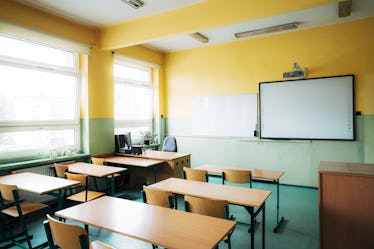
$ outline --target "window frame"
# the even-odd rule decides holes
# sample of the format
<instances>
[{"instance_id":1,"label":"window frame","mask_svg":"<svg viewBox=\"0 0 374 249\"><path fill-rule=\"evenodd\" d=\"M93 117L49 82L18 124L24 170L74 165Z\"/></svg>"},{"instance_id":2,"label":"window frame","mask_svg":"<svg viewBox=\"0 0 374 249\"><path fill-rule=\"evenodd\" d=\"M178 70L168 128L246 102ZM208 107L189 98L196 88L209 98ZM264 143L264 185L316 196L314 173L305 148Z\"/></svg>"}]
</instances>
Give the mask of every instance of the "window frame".
<instances>
[{"instance_id":1,"label":"window frame","mask_svg":"<svg viewBox=\"0 0 374 249\"><path fill-rule=\"evenodd\" d=\"M146 88L150 89L151 91L150 109L151 111L149 120L134 120L126 119L127 120L120 119L116 119L114 116L114 134L117 129L124 129L124 130L132 128L148 127L151 132L154 132L155 127L154 126L153 117L154 119L155 106L154 102L155 96L155 89L153 79L153 67L147 64L149 63L135 62L132 60L128 60L125 58L118 57L116 56L114 60L114 64L118 64L118 65L130 67L147 71L149 74L149 82L142 81L114 76L114 72L113 71L114 83L114 97L116 93L115 91L116 85L123 85Z\"/></svg>"},{"instance_id":2,"label":"window frame","mask_svg":"<svg viewBox=\"0 0 374 249\"><path fill-rule=\"evenodd\" d=\"M67 67L23 59L1 55L0 56L0 65L16 68L57 74L62 75L71 76L75 78L76 89L75 92L76 103L74 113L74 118L71 120L36 120L4 121L0 121L0 133L44 130L53 130L74 129L74 147L81 148L81 138L80 115L80 107L81 101L80 97L81 89L81 75L79 71L79 55L77 51L55 47L50 45L10 36L0 33L1 36L36 44L52 48L68 52L73 54L73 67ZM43 150L37 150L33 149L27 150L20 150L17 152L12 151L6 152L7 156L0 156L0 161L12 161L23 158L29 158L33 159L45 157L48 148L44 148Z\"/></svg>"}]
</instances>

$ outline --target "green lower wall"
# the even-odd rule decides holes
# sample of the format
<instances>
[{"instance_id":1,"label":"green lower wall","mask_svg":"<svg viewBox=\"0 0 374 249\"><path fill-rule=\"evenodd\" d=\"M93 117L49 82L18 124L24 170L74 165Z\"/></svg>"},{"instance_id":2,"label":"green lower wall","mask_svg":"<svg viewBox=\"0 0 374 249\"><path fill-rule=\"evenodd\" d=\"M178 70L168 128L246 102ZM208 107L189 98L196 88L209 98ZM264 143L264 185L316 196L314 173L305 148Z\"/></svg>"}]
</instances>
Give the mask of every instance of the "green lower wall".
<instances>
[{"instance_id":1,"label":"green lower wall","mask_svg":"<svg viewBox=\"0 0 374 249\"><path fill-rule=\"evenodd\" d=\"M197 137L191 135L191 120L184 118L167 119L168 134L176 135L178 144L178 151L182 152L191 153L191 166L196 167L203 164L210 163L222 165L229 165L239 167L274 169L284 170L286 173L281 179L281 183L318 187L318 169L320 161L344 161L374 163L374 115L365 115L363 116L357 116L356 121L357 141L338 141L296 140L298 141L246 139L246 140Z\"/></svg>"},{"instance_id":2,"label":"green lower wall","mask_svg":"<svg viewBox=\"0 0 374 249\"><path fill-rule=\"evenodd\" d=\"M84 152L93 155L112 153L114 150L114 119L102 119L81 119L81 125L82 129L81 132L83 140L82 141L82 147Z\"/></svg>"},{"instance_id":3,"label":"green lower wall","mask_svg":"<svg viewBox=\"0 0 374 249\"><path fill-rule=\"evenodd\" d=\"M364 115L364 121L365 125L364 130L365 137L364 138L364 149L365 153L364 160L366 163L374 163L374 115Z\"/></svg>"}]
</instances>

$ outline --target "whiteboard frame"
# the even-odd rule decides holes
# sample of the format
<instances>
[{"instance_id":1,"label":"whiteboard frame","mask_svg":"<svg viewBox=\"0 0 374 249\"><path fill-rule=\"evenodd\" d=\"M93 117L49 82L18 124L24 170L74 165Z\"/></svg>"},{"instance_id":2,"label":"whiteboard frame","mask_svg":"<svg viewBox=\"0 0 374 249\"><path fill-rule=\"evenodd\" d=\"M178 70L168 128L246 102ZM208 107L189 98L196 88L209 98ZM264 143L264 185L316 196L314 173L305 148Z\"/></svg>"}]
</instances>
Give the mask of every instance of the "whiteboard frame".
<instances>
[{"instance_id":1,"label":"whiteboard frame","mask_svg":"<svg viewBox=\"0 0 374 249\"><path fill-rule=\"evenodd\" d=\"M356 133L355 110L355 78L353 74L352 74L347 75L331 76L326 77L322 77L303 79L292 80L278 81L260 82L259 85L259 96L258 94L259 101L258 105L259 109L259 118L258 122L259 126L258 128L260 137L260 139L287 140L323 140L346 141L355 141L356 139ZM352 138L343 139L339 138L329 138L301 137L277 137L263 136L262 125L263 120L262 120L261 97L261 85L266 84L271 84L275 83L278 84L294 82L296 85L298 81L299 82L310 80L314 80L330 78L338 78L341 77L352 77L352 121L351 119L352 125Z\"/></svg>"}]
</instances>

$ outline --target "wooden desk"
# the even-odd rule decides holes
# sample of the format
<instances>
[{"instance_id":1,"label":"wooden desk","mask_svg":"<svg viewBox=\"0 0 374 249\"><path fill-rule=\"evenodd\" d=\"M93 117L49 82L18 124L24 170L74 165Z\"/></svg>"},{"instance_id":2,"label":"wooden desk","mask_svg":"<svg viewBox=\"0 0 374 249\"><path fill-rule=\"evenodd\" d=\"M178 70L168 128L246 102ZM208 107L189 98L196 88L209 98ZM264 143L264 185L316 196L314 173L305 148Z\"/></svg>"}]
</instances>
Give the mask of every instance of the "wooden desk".
<instances>
[{"instance_id":1,"label":"wooden desk","mask_svg":"<svg viewBox=\"0 0 374 249\"><path fill-rule=\"evenodd\" d=\"M110 194L113 196L115 193L114 178L114 174L123 172L127 170L126 168L123 168L107 166L91 164L90 163L76 162L78 163L68 164L68 171L73 173L82 174L90 176L104 178L105 181L109 182L110 190ZM113 177L108 177L108 176L112 176Z\"/></svg>"},{"instance_id":2,"label":"wooden desk","mask_svg":"<svg viewBox=\"0 0 374 249\"><path fill-rule=\"evenodd\" d=\"M0 183L6 184L17 185L18 189L27 191L35 193L42 195L43 194L47 194L58 198L58 209L62 209L63 205L63 189L79 184L78 181L69 180L61 178L53 177L34 173L26 172L20 173L12 174L0 177ZM57 193L54 192L57 191Z\"/></svg>"},{"instance_id":3,"label":"wooden desk","mask_svg":"<svg viewBox=\"0 0 374 249\"><path fill-rule=\"evenodd\" d=\"M86 203L81 204L56 212L57 216L77 221L82 223L141 240L167 248L190 249L201 249L214 248L224 237L229 231L235 227L236 223L233 221L221 219L180 211L117 198L105 196Z\"/></svg>"},{"instance_id":4,"label":"wooden desk","mask_svg":"<svg viewBox=\"0 0 374 249\"><path fill-rule=\"evenodd\" d=\"M108 163L118 165L126 165L124 166L129 167L142 168L147 169L147 171L151 170L153 173L153 182L157 182L157 167L165 161L161 160L156 160L138 157L117 156L113 156L111 157L105 157L105 161ZM147 176L147 180L146 184L149 185L151 181L150 180L148 173Z\"/></svg>"},{"instance_id":5,"label":"wooden desk","mask_svg":"<svg viewBox=\"0 0 374 249\"><path fill-rule=\"evenodd\" d=\"M252 180L257 181L263 181L272 183L276 184L277 190L277 206L276 225L274 229L273 228L273 232L277 233L279 229L284 220L284 217L279 218L279 179L286 173L283 171L272 170L258 169L254 169L242 168L226 166L207 164L195 168L200 169L207 170L209 175L222 176L222 169L226 168L227 169L237 169L241 170L246 169L250 170L252 173Z\"/></svg>"},{"instance_id":6,"label":"wooden desk","mask_svg":"<svg viewBox=\"0 0 374 249\"><path fill-rule=\"evenodd\" d=\"M125 156L129 156L145 158L149 159L162 160L166 162L166 166L159 167L158 172L158 180L166 179L170 177L175 177L180 178L182 177L183 167L190 167L190 158L191 154L176 152L171 152L151 150L146 150L144 155L133 155L118 153L115 155Z\"/></svg>"},{"instance_id":7,"label":"wooden desk","mask_svg":"<svg viewBox=\"0 0 374 249\"><path fill-rule=\"evenodd\" d=\"M343 162L321 162L319 168L319 203L320 249L351 249L374 248L374 241L373 237L374 229L374 164L349 163Z\"/></svg>"},{"instance_id":8,"label":"wooden desk","mask_svg":"<svg viewBox=\"0 0 374 249\"><path fill-rule=\"evenodd\" d=\"M243 205L250 215L251 225L251 248L254 249L254 230L253 226L255 217L262 211L262 248L265 249L265 205L266 199L271 195L271 191L247 188L209 183L173 178L169 178L160 182L150 185L151 188L170 191L176 194L197 196L195 197L211 198L223 200L227 200L230 204ZM255 213L254 208L258 208Z\"/></svg>"}]
</instances>

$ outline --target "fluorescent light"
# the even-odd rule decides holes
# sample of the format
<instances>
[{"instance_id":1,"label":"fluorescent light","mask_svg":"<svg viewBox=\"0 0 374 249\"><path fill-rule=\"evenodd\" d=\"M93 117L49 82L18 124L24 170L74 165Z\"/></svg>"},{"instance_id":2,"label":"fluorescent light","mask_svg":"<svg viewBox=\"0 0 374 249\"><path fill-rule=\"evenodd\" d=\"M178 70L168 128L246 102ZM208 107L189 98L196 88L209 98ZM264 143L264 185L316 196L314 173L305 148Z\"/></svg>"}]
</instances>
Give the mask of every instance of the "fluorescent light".
<instances>
[{"instance_id":1,"label":"fluorescent light","mask_svg":"<svg viewBox=\"0 0 374 249\"><path fill-rule=\"evenodd\" d=\"M238 38L257 35L274 32L282 31L286 30L295 29L298 27L299 23L297 22L293 22L291 23L280 25L274 26L260 29L243 32L239 33L235 33L235 37Z\"/></svg>"},{"instance_id":2,"label":"fluorescent light","mask_svg":"<svg viewBox=\"0 0 374 249\"><path fill-rule=\"evenodd\" d=\"M203 43L207 43L209 42L209 38L205 36L200 33L194 33L190 34L190 36L199 41Z\"/></svg>"},{"instance_id":3,"label":"fluorescent light","mask_svg":"<svg viewBox=\"0 0 374 249\"><path fill-rule=\"evenodd\" d=\"M144 6L144 2L141 0L120 0L123 2L127 4L135 9L137 9Z\"/></svg>"}]
</instances>

